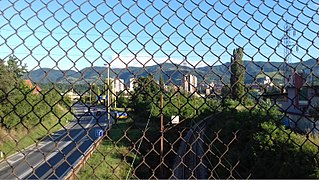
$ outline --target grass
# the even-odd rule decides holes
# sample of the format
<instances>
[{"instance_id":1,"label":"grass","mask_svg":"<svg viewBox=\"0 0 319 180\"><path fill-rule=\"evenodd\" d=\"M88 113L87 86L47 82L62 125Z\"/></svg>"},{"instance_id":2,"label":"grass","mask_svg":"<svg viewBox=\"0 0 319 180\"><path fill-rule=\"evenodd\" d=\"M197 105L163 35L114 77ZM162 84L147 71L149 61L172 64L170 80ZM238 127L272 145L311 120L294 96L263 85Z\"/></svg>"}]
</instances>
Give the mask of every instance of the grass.
<instances>
[{"instance_id":1,"label":"grass","mask_svg":"<svg viewBox=\"0 0 319 180\"><path fill-rule=\"evenodd\" d=\"M79 170L77 177L79 179L125 179L130 170L130 166L135 156L135 152L132 148L132 144L136 144L136 150L139 143L136 143L138 139L142 136L142 130L145 126L145 124L136 125L131 118L126 119L117 121L117 124L113 125L111 130L109 131L109 135L103 141L83 167ZM140 161L138 158L136 162Z\"/></svg>"},{"instance_id":2,"label":"grass","mask_svg":"<svg viewBox=\"0 0 319 180\"><path fill-rule=\"evenodd\" d=\"M37 142L49 134L58 130L67 125L69 121L73 119L73 115L65 109L61 107L59 107L60 114L67 114L60 119L52 114L50 114L38 121L40 122L32 127L26 127L20 124L14 129L10 130L0 129L0 151L4 152L7 157L17 152L21 151L31 145Z\"/></svg>"},{"instance_id":3,"label":"grass","mask_svg":"<svg viewBox=\"0 0 319 180\"><path fill-rule=\"evenodd\" d=\"M147 121L147 117L140 117L138 113L130 112L128 114L130 118L125 120L119 120L117 124L114 125L110 131L108 137L106 137L78 173L76 177L78 179L126 179L127 175L129 174L128 178L145 179L157 177L165 179L170 177L171 173L171 167L174 161L181 139L187 132L188 127L194 122L203 118L198 117L198 119L189 119L181 123L177 126L169 130L164 132L164 148L163 152L165 165L163 169L164 171L162 176L159 168L160 160L160 143L159 139L161 134L159 129L160 125L159 117L154 117L151 121L145 133L144 131ZM132 170L130 167L135 157L136 150L138 151L137 158L133 164ZM144 137L141 147L138 149L141 137Z\"/></svg>"}]
</instances>

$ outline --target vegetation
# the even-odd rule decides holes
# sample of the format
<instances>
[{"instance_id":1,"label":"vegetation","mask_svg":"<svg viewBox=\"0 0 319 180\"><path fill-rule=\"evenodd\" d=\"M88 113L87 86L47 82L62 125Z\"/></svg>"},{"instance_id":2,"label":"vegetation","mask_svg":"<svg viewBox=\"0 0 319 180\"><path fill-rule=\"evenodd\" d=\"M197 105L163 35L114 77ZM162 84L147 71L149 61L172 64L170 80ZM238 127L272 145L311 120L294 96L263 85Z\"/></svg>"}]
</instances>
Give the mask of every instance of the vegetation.
<instances>
[{"instance_id":1,"label":"vegetation","mask_svg":"<svg viewBox=\"0 0 319 180\"><path fill-rule=\"evenodd\" d=\"M124 93L123 92L119 94L117 100L119 109L120 108L128 108L129 104L129 98L124 96Z\"/></svg>"},{"instance_id":2,"label":"vegetation","mask_svg":"<svg viewBox=\"0 0 319 180\"><path fill-rule=\"evenodd\" d=\"M3 60L0 61L0 151L4 151L8 155L28 146L37 141L37 140L51 132L56 130L66 124L68 120L72 119L72 116L67 109L70 109L71 101L66 97L62 98L59 92L54 89L40 91L37 87L33 86L22 78L25 72L25 67L18 66L18 61L15 57L11 56L7 62Z\"/></svg>"},{"instance_id":3,"label":"vegetation","mask_svg":"<svg viewBox=\"0 0 319 180\"><path fill-rule=\"evenodd\" d=\"M231 92L231 96L233 100L237 100L241 102L242 102L245 94L245 76L244 78L245 72L245 66L244 66L242 58L243 58L243 48L238 48L233 50L233 55L231 59L231 75L230 80Z\"/></svg>"},{"instance_id":4,"label":"vegetation","mask_svg":"<svg viewBox=\"0 0 319 180\"><path fill-rule=\"evenodd\" d=\"M154 80L152 76L147 76L149 77L141 77L136 80L134 84L134 94L132 94L131 100L131 104L130 104L132 107L136 112L140 112L143 116L147 117L152 110L158 106L160 89L159 86Z\"/></svg>"},{"instance_id":5,"label":"vegetation","mask_svg":"<svg viewBox=\"0 0 319 180\"><path fill-rule=\"evenodd\" d=\"M35 143L40 140L44 137L65 127L73 118L72 114L62 107L59 107L57 113L58 114L66 114L60 119L52 113L48 114L48 119L31 127L31 126L27 125L24 127L18 125L17 128L12 129L0 128L0 150L7 156L8 156L22 150L27 147Z\"/></svg>"},{"instance_id":6,"label":"vegetation","mask_svg":"<svg viewBox=\"0 0 319 180\"><path fill-rule=\"evenodd\" d=\"M140 115L147 119L150 113L153 118L158 118L162 113L165 120L170 120L171 116L178 115L183 119L196 117L201 114L215 111L219 108L219 104L217 100L210 99L206 99L199 96L198 98L196 94L187 94L177 91L167 91L163 89L165 88L160 88L160 84L156 83L153 79L151 75L147 77L142 77L138 78L134 86L134 94L132 95L131 102L130 106ZM163 108L160 108L160 95L163 94Z\"/></svg>"},{"instance_id":7,"label":"vegetation","mask_svg":"<svg viewBox=\"0 0 319 180\"><path fill-rule=\"evenodd\" d=\"M219 141L209 141L210 147L212 153L208 156L212 165L220 163L224 166L214 167L214 176L220 178L286 178L318 178L319 158L318 153L319 139L299 134L287 129L281 125L281 120L285 116L269 103L263 102L251 109L245 108L234 111L224 111L220 113L216 119L222 119L218 121L211 122L206 133L211 140L218 138ZM231 171L229 171L230 168L235 168ZM231 110L233 107L229 107Z\"/></svg>"}]
</instances>

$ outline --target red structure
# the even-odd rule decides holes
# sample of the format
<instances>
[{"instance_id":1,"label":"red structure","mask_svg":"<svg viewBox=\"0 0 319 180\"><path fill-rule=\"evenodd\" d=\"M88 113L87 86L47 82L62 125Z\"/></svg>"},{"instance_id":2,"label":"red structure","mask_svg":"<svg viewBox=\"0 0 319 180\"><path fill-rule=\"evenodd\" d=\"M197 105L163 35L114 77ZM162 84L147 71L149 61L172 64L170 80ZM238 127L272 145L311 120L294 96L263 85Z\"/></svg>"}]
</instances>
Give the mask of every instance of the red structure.
<instances>
[{"instance_id":1,"label":"red structure","mask_svg":"<svg viewBox=\"0 0 319 180\"><path fill-rule=\"evenodd\" d=\"M26 80L24 81L27 86L31 89L35 89L33 90L33 94L40 94L38 93L42 90L39 86L35 86L35 88L30 80Z\"/></svg>"}]
</instances>

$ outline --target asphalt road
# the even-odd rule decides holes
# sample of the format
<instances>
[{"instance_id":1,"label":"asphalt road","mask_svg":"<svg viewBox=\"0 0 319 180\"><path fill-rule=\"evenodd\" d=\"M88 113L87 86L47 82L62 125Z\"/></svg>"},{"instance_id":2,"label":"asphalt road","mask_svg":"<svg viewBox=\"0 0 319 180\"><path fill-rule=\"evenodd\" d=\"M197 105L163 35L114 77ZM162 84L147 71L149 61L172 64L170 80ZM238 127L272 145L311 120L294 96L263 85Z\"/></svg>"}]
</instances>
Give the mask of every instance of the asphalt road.
<instances>
[{"instance_id":1,"label":"asphalt road","mask_svg":"<svg viewBox=\"0 0 319 180\"><path fill-rule=\"evenodd\" d=\"M97 117L95 111L91 114L84 116L84 111L86 107L78 104L73 107L77 115L76 119L70 123L63 129L53 134L49 135L43 140L33 145L25 150L7 158L0 163L0 179L45 179L52 179L63 178L77 163L98 140L103 132L107 129L108 123L106 118L107 116L105 110ZM113 120L111 117L111 124L113 124Z\"/></svg>"}]
</instances>

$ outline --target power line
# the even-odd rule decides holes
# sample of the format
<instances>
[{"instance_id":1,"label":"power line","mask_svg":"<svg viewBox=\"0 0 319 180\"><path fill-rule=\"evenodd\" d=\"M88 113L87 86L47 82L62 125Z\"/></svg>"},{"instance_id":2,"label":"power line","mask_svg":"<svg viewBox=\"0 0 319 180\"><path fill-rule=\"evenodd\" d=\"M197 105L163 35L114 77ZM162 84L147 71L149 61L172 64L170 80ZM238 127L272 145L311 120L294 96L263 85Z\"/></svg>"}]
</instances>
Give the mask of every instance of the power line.
<instances>
[{"instance_id":1,"label":"power line","mask_svg":"<svg viewBox=\"0 0 319 180\"><path fill-rule=\"evenodd\" d=\"M65 32L54 32L38 30L29 30L25 29L19 30L9 29L3 28L0 31L1 34L1 31L13 32L16 34L23 32L29 32L34 35L37 33L49 34L54 35L59 35L78 36L82 36L83 38L83 35L88 36L93 36L100 37L102 36L106 38L111 37L116 38L120 38L120 37L124 38L141 39L181 39L183 40L188 39L193 40L191 39L200 40L198 39L205 40L232 40L231 38L213 37L212 38L211 34L205 33L204 36L211 36L209 37L204 37L196 38L198 37L172 36L167 36L162 33L161 37L157 37L158 35L156 34L147 36L137 35L127 35L117 34L116 32L112 31L114 33L118 35L105 34L104 32L97 34L83 32L81 33L72 32L72 33L64 31ZM250 40L253 38L258 38L259 40L263 40L257 36L255 36L248 38L244 36L237 36L236 38ZM97 28L93 29L96 30L96 29ZM83 30L78 30L81 31Z\"/></svg>"},{"instance_id":2,"label":"power line","mask_svg":"<svg viewBox=\"0 0 319 180\"><path fill-rule=\"evenodd\" d=\"M41 44L42 45L26 45L23 43L20 44L4 44L8 47L18 47L22 45L24 45L23 49L24 48L30 50L32 50L37 47L46 49L46 51L49 52L49 50L47 50L48 49L57 50L52 48L59 48L59 50L63 51L63 46L58 44L58 43L54 46L45 46ZM76 50L81 50L85 51L92 50L97 50L102 52L97 52L97 53L101 53L107 50L122 51L128 49L126 48L113 48L107 47L109 48L94 47L88 48L84 46L74 45L73 47L69 47L69 48L73 48L74 47L79 49L75 49ZM174 51L179 52L177 51L184 52L191 52L195 50L191 49L181 49L177 47L176 48L176 49L149 49L145 47L138 49L130 49L128 50L137 52L141 50L153 51L154 52L160 50L164 52L169 52ZM212 48L212 50L207 50L211 48L207 47L203 47L203 49L197 49L194 51L199 52L209 52L222 51L227 52L230 51L226 48L228 47L222 48ZM270 47L264 47L260 48L245 48L245 50L255 50L259 52L266 50L273 52L279 52L274 49ZM70 51L73 50L73 49L68 50ZM1 47L1 43L0 45Z\"/></svg>"}]
</instances>

